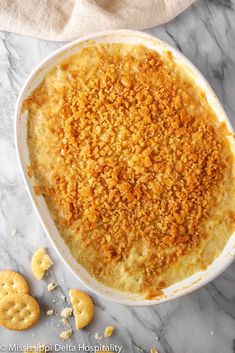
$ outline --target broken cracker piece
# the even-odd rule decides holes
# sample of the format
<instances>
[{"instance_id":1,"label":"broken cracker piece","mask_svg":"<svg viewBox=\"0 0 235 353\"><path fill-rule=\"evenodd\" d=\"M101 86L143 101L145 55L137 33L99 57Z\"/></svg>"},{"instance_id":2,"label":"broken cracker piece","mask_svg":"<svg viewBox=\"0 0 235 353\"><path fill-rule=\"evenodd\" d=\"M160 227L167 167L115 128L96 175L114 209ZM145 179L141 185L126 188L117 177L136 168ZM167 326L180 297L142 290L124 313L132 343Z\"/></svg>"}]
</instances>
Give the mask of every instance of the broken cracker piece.
<instances>
[{"instance_id":1,"label":"broken cracker piece","mask_svg":"<svg viewBox=\"0 0 235 353\"><path fill-rule=\"evenodd\" d=\"M106 327L106 328L104 332L104 337L110 337L113 333L115 328L113 327L115 326L110 326Z\"/></svg>"},{"instance_id":2,"label":"broken cracker piece","mask_svg":"<svg viewBox=\"0 0 235 353\"><path fill-rule=\"evenodd\" d=\"M71 336L73 332L72 329L67 329L69 330L62 331L59 336L60 338L64 340L68 340Z\"/></svg>"},{"instance_id":3,"label":"broken cracker piece","mask_svg":"<svg viewBox=\"0 0 235 353\"><path fill-rule=\"evenodd\" d=\"M45 273L52 265L53 264L51 259L48 254L47 255L44 249L45 248L39 248L34 254L31 261L31 268L34 275L37 280L41 280L43 277Z\"/></svg>"},{"instance_id":4,"label":"broken cracker piece","mask_svg":"<svg viewBox=\"0 0 235 353\"><path fill-rule=\"evenodd\" d=\"M92 321L94 314L95 308L92 300L90 296L86 293L82 291L75 289L70 289L69 294L71 303L73 307L75 322L76 329L78 330L85 327Z\"/></svg>"}]
</instances>

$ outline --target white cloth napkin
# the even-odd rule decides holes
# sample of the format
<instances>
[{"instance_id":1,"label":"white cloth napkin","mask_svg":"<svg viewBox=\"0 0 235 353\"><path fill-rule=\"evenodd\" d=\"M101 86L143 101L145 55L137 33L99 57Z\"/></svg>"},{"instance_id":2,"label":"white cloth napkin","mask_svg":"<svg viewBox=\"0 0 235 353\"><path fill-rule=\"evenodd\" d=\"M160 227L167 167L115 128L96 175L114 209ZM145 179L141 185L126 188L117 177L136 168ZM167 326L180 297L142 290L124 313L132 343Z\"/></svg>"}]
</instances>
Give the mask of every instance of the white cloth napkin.
<instances>
[{"instance_id":1,"label":"white cloth napkin","mask_svg":"<svg viewBox=\"0 0 235 353\"><path fill-rule=\"evenodd\" d=\"M195 0L0 0L0 30L8 31L50 40L63 41L72 40L84 35L103 30L121 28L142 29L152 27L166 22L172 19L190 5Z\"/></svg>"}]
</instances>

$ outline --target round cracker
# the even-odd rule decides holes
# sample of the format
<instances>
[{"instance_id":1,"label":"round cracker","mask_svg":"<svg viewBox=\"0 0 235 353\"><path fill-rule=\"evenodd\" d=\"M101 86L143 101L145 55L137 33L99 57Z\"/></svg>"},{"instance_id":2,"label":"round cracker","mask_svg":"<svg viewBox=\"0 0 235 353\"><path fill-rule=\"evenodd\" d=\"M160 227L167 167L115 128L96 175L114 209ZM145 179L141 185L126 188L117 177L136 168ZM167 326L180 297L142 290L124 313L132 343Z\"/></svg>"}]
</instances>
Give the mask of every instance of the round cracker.
<instances>
[{"instance_id":1,"label":"round cracker","mask_svg":"<svg viewBox=\"0 0 235 353\"><path fill-rule=\"evenodd\" d=\"M36 300L31 296L27 294L19 294L13 293L15 294L9 294L4 297L0 302L0 325L12 330L19 331L26 330L32 326L38 321L40 313L40 309L38 304Z\"/></svg>"},{"instance_id":2,"label":"round cracker","mask_svg":"<svg viewBox=\"0 0 235 353\"><path fill-rule=\"evenodd\" d=\"M78 330L85 327L92 321L94 314L95 308L92 300L90 296L86 293L82 291L75 289L70 289L69 293L70 297L70 301L72 305L74 310L75 324L77 330Z\"/></svg>"},{"instance_id":3,"label":"round cracker","mask_svg":"<svg viewBox=\"0 0 235 353\"><path fill-rule=\"evenodd\" d=\"M28 294L29 292L29 287L26 281L23 276L18 273L14 271L8 270L3 270L1 271L0 272L0 300L10 293L17 293Z\"/></svg>"}]
</instances>

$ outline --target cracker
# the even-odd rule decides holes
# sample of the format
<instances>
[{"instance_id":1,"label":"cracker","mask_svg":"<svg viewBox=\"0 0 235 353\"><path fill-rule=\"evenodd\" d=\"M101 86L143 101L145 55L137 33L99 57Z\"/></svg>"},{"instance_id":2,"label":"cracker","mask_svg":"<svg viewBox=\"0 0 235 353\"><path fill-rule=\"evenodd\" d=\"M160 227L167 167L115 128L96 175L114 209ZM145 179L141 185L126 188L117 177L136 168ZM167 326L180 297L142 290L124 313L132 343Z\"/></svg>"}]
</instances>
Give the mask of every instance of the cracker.
<instances>
[{"instance_id":1,"label":"cracker","mask_svg":"<svg viewBox=\"0 0 235 353\"><path fill-rule=\"evenodd\" d=\"M26 330L32 326L38 321L40 313L40 309L38 303L34 298L27 294L19 294L13 293L15 294L9 294L4 297L0 302L0 325L12 330L19 331Z\"/></svg>"},{"instance_id":2,"label":"cracker","mask_svg":"<svg viewBox=\"0 0 235 353\"><path fill-rule=\"evenodd\" d=\"M39 248L34 254L31 261L31 268L34 275L37 280L41 280L43 278L44 274L52 265L53 264L51 259L48 254L47 255L44 249L45 248Z\"/></svg>"},{"instance_id":3,"label":"cracker","mask_svg":"<svg viewBox=\"0 0 235 353\"><path fill-rule=\"evenodd\" d=\"M91 298L88 294L82 291L75 289L70 289L69 293L70 297L70 301L72 305L74 310L75 324L77 330L78 330L85 327L92 321L94 314L95 307Z\"/></svg>"},{"instance_id":4,"label":"cracker","mask_svg":"<svg viewBox=\"0 0 235 353\"><path fill-rule=\"evenodd\" d=\"M0 271L0 300L10 293L17 293L28 294L29 292L29 287L26 281L23 276L22 276L18 273L14 271L8 270L4 270Z\"/></svg>"}]
</instances>

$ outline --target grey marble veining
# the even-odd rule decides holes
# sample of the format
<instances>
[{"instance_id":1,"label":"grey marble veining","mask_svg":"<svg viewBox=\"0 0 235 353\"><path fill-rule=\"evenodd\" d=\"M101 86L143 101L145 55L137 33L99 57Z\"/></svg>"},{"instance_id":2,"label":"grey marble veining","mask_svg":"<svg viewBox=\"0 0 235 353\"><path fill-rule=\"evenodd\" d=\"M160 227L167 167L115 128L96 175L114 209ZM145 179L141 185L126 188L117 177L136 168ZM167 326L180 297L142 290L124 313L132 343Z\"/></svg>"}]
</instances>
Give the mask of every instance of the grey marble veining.
<instances>
[{"instance_id":1,"label":"grey marble veining","mask_svg":"<svg viewBox=\"0 0 235 353\"><path fill-rule=\"evenodd\" d=\"M15 105L18 93L27 76L40 60L63 44L49 42L7 33L0 33L0 260L0 268L13 268L25 274L31 285L31 291L39 300L42 310L42 316L39 324L30 330L21 333L13 332L0 328L0 346L8 343L29 344L43 343L48 344L62 343L58 335L64 328L57 317L47 317L45 313L47 309L53 308L59 311L67 305L61 300L61 295L67 295L68 288L72 286L83 287L63 265L46 237L33 210L21 178L16 158L13 131ZM235 353L235 263L228 270L212 283L192 294L166 304L149 308L136 308L117 305L96 297L97 310L94 322L89 328L75 333L69 344L97 344L109 342L123 346L123 352L127 353L150 352L151 347L156 347L160 353ZM235 4L233 0L200 0L167 25L152 29L147 31L178 48L198 67L211 84L220 99L235 127ZM55 263L46 280L37 283L32 277L29 264L33 251L40 245L47 247ZM114 325L117 332L108 340L96 340L95 332L102 332L107 325ZM52 281L59 282L59 288L50 293L47 292L46 284ZM16 235L10 235L13 229L17 230Z\"/></svg>"}]
</instances>

